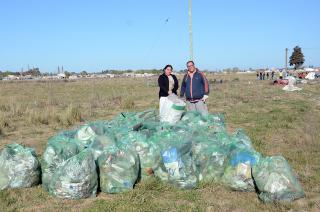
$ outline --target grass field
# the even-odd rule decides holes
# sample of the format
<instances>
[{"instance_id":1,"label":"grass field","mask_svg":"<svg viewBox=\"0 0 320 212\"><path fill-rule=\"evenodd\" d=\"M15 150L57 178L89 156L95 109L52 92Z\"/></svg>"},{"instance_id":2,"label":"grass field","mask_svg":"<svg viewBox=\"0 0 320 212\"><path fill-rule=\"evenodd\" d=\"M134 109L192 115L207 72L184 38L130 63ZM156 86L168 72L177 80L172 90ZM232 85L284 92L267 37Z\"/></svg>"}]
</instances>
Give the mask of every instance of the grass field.
<instances>
[{"instance_id":1,"label":"grass field","mask_svg":"<svg viewBox=\"0 0 320 212\"><path fill-rule=\"evenodd\" d=\"M236 75L212 75L208 76L211 86L211 91L208 106L210 112L224 113L228 130L232 132L238 128L243 128L251 138L256 150L267 156L276 155L283 155L288 161L297 174L308 197L289 203L265 204L260 201L256 193L232 191L221 185L211 184L201 185L195 190L179 190L159 182L155 178L137 185L133 191L117 195L109 195L100 192L96 198L78 200L64 200L51 197L40 186L24 189L15 189L0 191L0 211L24 210L29 211L77 211L81 210L88 211L289 211L320 211L320 83L299 85L303 90L289 93L281 90L281 87L270 85L270 81L257 81L254 75L240 74ZM71 128L84 121L111 119L115 115L123 111L141 111L145 109L158 107L158 95L157 78L144 79L116 78L115 79L44 82L8 82L0 81L0 148L14 141L34 148L40 157L45 148L48 138L61 130ZM218 80L223 79L223 83L213 83L214 79Z\"/></svg>"}]
</instances>

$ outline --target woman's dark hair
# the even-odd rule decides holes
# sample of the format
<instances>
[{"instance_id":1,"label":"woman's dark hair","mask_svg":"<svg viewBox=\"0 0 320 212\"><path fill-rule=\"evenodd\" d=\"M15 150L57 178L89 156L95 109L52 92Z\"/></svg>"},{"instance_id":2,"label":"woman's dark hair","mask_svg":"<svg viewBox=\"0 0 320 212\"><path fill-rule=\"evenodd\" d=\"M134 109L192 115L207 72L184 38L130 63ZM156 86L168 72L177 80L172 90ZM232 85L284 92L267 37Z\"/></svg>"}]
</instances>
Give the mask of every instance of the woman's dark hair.
<instances>
[{"instance_id":1,"label":"woman's dark hair","mask_svg":"<svg viewBox=\"0 0 320 212\"><path fill-rule=\"evenodd\" d=\"M169 67L171 67L172 71L173 69L172 65L169 64L167 65L163 68L163 72Z\"/></svg>"}]
</instances>

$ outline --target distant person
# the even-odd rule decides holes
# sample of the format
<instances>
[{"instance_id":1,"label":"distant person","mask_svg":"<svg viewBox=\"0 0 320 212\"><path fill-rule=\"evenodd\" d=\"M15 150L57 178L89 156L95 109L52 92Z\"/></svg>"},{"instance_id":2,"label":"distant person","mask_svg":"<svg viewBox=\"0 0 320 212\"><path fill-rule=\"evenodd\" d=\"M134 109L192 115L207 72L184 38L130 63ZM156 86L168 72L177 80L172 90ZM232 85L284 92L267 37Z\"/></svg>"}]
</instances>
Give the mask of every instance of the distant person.
<instances>
[{"instance_id":1,"label":"distant person","mask_svg":"<svg viewBox=\"0 0 320 212\"><path fill-rule=\"evenodd\" d=\"M260 70L259 74L260 76L260 80L262 80L262 72Z\"/></svg>"},{"instance_id":2,"label":"distant person","mask_svg":"<svg viewBox=\"0 0 320 212\"><path fill-rule=\"evenodd\" d=\"M280 80L283 79L283 72L281 71L279 71L279 78Z\"/></svg>"},{"instance_id":3,"label":"distant person","mask_svg":"<svg viewBox=\"0 0 320 212\"><path fill-rule=\"evenodd\" d=\"M177 96L177 91L179 86L178 83L178 81L175 75L172 74L173 68L171 65L166 65L163 70L163 74L160 75L158 79L158 84L160 89L159 92L159 100L160 98L159 107L159 111L161 115L161 108L163 103L165 99L164 97L166 97L171 94L176 94Z\"/></svg>"},{"instance_id":4,"label":"distant person","mask_svg":"<svg viewBox=\"0 0 320 212\"><path fill-rule=\"evenodd\" d=\"M263 77L262 77L264 81L265 79L265 71L263 71Z\"/></svg>"},{"instance_id":5,"label":"distant person","mask_svg":"<svg viewBox=\"0 0 320 212\"><path fill-rule=\"evenodd\" d=\"M271 74L271 78L273 81L274 77L274 73L276 72L272 71Z\"/></svg>"},{"instance_id":6,"label":"distant person","mask_svg":"<svg viewBox=\"0 0 320 212\"><path fill-rule=\"evenodd\" d=\"M259 80L259 72L258 71L256 72L257 80Z\"/></svg>"},{"instance_id":7,"label":"distant person","mask_svg":"<svg viewBox=\"0 0 320 212\"><path fill-rule=\"evenodd\" d=\"M197 69L193 61L188 61L186 64L188 70L184 77L182 82L181 87L180 97L186 97L187 105L187 110L192 111L198 111L202 113L204 115L208 114L208 111L206 103L206 99L208 98L209 92L209 84L207 79L204 74Z\"/></svg>"},{"instance_id":8,"label":"distant person","mask_svg":"<svg viewBox=\"0 0 320 212\"><path fill-rule=\"evenodd\" d=\"M266 77L267 75L267 80L269 80L269 72L267 72Z\"/></svg>"}]
</instances>

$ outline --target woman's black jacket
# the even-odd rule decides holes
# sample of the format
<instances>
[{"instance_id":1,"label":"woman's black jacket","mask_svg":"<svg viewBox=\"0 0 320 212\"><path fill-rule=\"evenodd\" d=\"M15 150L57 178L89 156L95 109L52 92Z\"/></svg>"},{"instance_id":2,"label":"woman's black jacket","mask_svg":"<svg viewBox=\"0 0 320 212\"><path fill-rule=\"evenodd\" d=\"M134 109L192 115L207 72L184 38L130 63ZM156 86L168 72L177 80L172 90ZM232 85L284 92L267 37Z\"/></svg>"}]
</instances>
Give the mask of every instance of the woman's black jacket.
<instances>
[{"instance_id":1,"label":"woman's black jacket","mask_svg":"<svg viewBox=\"0 0 320 212\"><path fill-rule=\"evenodd\" d=\"M168 95L169 85L169 81L168 77L164 72L163 74L159 76L158 80L158 84L160 88L159 93L159 98L162 97L167 97ZM175 93L177 96L177 92L179 85L178 86L178 81L176 77L176 76L171 74L172 78L173 76L174 84L174 88L172 89L172 93Z\"/></svg>"}]
</instances>

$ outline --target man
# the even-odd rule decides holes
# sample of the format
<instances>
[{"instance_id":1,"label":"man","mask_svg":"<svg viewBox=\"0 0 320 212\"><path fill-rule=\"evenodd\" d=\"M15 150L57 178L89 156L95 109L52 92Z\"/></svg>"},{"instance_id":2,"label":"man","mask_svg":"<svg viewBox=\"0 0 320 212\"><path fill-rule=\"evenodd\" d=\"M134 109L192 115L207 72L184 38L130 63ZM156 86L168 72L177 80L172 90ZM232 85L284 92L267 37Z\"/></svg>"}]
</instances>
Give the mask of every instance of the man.
<instances>
[{"instance_id":1,"label":"man","mask_svg":"<svg viewBox=\"0 0 320 212\"><path fill-rule=\"evenodd\" d=\"M188 61L187 64L188 71L185 75L182 82L181 88L180 97L184 97L184 95L185 95L187 103L187 110L192 110L201 112L204 115L208 114L208 110L206 104L206 99L208 98L209 92L209 86L208 81L204 75L204 74L199 71L195 66L193 61Z\"/></svg>"}]
</instances>

